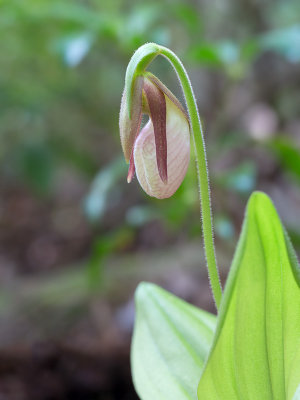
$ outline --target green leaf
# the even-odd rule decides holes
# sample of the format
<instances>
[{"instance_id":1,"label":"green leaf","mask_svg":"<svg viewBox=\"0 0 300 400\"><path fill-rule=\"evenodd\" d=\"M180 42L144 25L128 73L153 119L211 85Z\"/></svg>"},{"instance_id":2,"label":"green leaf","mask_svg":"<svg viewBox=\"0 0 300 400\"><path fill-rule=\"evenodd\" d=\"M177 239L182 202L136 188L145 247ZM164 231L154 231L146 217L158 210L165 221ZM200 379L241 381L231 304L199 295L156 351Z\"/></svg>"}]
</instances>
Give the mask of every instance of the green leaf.
<instances>
[{"instance_id":1,"label":"green leaf","mask_svg":"<svg viewBox=\"0 0 300 400\"><path fill-rule=\"evenodd\" d=\"M207 363L203 370L198 389L198 398L202 400L233 400L237 399L250 400L256 399L271 400L292 399L300 381L300 307L299 266L271 200L264 193L254 193L249 200L246 216L240 240L226 286L221 306L214 340Z\"/></svg>"},{"instance_id":2,"label":"green leaf","mask_svg":"<svg viewBox=\"0 0 300 400\"><path fill-rule=\"evenodd\" d=\"M197 399L197 386L200 374L211 345L216 322L216 317L189 304L153 284L141 283L136 292L136 316L131 357L133 378L136 391L142 400L193 400Z\"/></svg>"},{"instance_id":3,"label":"green leaf","mask_svg":"<svg viewBox=\"0 0 300 400\"><path fill-rule=\"evenodd\" d=\"M298 387L299 388L297 388L292 400L300 400L300 383Z\"/></svg>"}]
</instances>

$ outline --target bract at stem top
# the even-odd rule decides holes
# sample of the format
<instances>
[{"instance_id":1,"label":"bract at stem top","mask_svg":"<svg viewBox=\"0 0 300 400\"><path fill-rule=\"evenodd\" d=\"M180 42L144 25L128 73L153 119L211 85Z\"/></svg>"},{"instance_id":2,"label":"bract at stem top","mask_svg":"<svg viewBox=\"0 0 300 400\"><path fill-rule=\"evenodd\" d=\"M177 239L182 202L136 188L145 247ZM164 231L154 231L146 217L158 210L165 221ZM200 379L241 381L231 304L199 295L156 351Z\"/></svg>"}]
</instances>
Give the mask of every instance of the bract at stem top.
<instances>
[{"instance_id":1,"label":"bract at stem top","mask_svg":"<svg viewBox=\"0 0 300 400\"><path fill-rule=\"evenodd\" d=\"M129 117L131 120L132 110L132 102L133 86L135 78L139 75L143 75L144 72L147 67L159 53L159 46L154 43L147 43L139 48L134 54L131 59L129 63L126 71L125 84L125 88L127 99L128 111Z\"/></svg>"}]
</instances>

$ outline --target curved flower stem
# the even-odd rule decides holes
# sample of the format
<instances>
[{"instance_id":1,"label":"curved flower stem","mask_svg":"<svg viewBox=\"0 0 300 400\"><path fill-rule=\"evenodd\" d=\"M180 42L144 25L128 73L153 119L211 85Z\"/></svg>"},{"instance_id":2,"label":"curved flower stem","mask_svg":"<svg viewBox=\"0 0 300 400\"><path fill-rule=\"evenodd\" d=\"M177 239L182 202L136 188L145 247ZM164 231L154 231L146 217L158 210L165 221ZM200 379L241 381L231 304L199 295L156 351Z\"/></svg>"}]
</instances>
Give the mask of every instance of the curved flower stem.
<instances>
[{"instance_id":1,"label":"curved flower stem","mask_svg":"<svg viewBox=\"0 0 300 400\"><path fill-rule=\"evenodd\" d=\"M198 176L200 195L200 201L202 216L202 224L205 250L208 273L215 302L218 309L219 307L222 296L222 292L216 259L213 234L212 217L210 194L208 171L206 158L205 143L200 119L193 90L187 73L179 58L170 49L158 45L159 53L168 59L174 68L181 83L189 115L196 153Z\"/></svg>"}]
</instances>

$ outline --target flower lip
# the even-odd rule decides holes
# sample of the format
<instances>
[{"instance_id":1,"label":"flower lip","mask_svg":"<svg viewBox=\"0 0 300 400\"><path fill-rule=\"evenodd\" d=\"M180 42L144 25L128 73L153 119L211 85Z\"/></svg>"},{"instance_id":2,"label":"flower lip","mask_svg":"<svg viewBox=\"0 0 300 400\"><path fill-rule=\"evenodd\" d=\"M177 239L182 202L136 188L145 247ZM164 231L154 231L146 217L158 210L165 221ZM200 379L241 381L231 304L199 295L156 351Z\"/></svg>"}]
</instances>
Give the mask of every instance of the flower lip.
<instances>
[{"instance_id":1,"label":"flower lip","mask_svg":"<svg viewBox=\"0 0 300 400\"><path fill-rule=\"evenodd\" d=\"M185 117L177 107L166 97L167 119L166 123L167 143L167 156L168 182L164 183L161 179L156 161L155 147L156 148L153 123L150 119L140 132L135 142L133 155L137 178L141 186L148 195L161 199L167 198L173 195L182 182L186 173L188 167L190 155L190 130L189 125Z\"/></svg>"}]
</instances>

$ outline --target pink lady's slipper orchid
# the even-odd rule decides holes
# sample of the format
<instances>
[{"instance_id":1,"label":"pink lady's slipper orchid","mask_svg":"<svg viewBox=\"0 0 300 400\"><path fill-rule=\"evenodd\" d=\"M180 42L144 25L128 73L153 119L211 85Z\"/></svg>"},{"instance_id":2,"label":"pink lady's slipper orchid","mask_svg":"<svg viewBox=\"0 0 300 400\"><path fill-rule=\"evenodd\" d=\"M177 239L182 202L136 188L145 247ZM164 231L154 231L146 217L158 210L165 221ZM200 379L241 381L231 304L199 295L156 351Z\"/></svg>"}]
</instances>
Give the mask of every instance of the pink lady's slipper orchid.
<instances>
[{"instance_id":1,"label":"pink lady's slipper orchid","mask_svg":"<svg viewBox=\"0 0 300 400\"><path fill-rule=\"evenodd\" d=\"M135 80L133 88L131 120L129 117L126 94L124 90L121 104L120 117L120 137L126 161L130 163L128 174L128 183L132 180L135 171L141 186L148 195L161 199L170 197L175 193L183 180L188 167L190 155L190 128L186 113L178 100L154 75L148 73L143 76L138 76ZM149 115L149 120L144 127L140 130L143 113Z\"/></svg>"}]
</instances>

